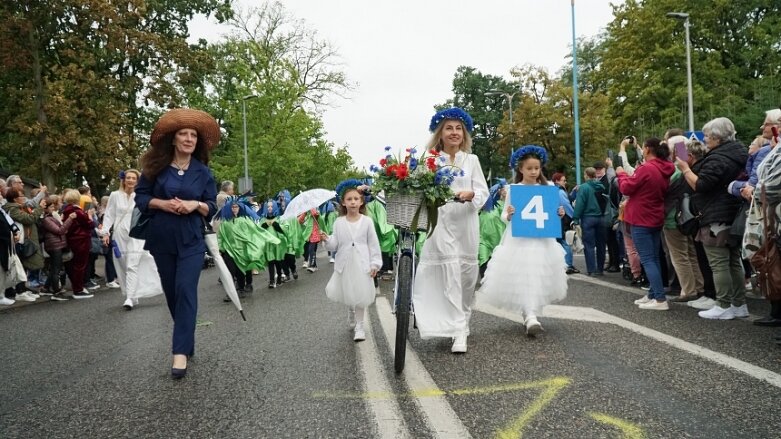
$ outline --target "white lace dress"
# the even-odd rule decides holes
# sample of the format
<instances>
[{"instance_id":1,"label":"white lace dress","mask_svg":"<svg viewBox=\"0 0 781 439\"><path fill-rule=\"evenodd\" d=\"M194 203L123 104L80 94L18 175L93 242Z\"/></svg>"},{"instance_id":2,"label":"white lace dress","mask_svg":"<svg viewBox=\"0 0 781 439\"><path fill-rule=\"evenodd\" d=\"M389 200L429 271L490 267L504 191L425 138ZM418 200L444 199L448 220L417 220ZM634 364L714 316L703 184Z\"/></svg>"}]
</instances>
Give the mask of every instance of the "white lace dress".
<instances>
[{"instance_id":1,"label":"white lace dress","mask_svg":"<svg viewBox=\"0 0 781 439\"><path fill-rule=\"evenodd\" d=\"M465 175L454 179L451 187L454 192L471 190L476 194L471 202L446 204L438 209L438 223L433 233L424 243L417 268L413 289L413 303L416 321L422 338L469 335L469 322L479 270L478 265L479 224L478 212L488 197L488 188L477 156L458 151L453 163L447 162L464 170Z\"/></svg>"}]
</instances>

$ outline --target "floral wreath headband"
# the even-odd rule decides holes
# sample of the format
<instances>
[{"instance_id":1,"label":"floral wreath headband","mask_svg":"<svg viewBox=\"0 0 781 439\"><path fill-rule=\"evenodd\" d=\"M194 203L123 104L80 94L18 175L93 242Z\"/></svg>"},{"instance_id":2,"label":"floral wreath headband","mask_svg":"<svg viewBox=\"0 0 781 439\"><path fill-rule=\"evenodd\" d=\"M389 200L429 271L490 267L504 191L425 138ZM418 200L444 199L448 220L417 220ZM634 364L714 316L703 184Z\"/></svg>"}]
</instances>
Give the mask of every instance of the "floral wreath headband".
<instances>
[{"instance_id":1,"label":"floral wreath headband","mask_svg":"<svg viewBox=\"0 0 781 439\"><path fill-rule=\"evenodd\" d=\"M463 109L456 107L446 109L438 112L432 117L429 128L429 132L435 132L438 126L442 121L447 119L456 120L460 120L465 126L468 132L472 132L474 128L473 118Z\"/></svg>"},{"instance_id":2,"label":"floral wreath headband","mask_svg":"<svg viewBox=\"0 0 781 439\"><path fill-rule=\"evenodd\" d=\"M542 147L535 145L526 145L513 152L510 159L510 168L515 169L519 161L529 156L533 156L541 161L541 165L544 166L547 162L547 151Z\"/></svg>"},{"instance_id":3,"label":"floral wreath headband","mask_svg":"<svg viewBox=\"0 0 781 439\"><path fill-rule=\"evenodd\" d=\"M362 181L355 179L348 179L343 181L338 184L335 190L337 194L336 199L340 204L345 192L349 189L356 189L360 186L364 184Z\"/></svg>"}]
</instances>

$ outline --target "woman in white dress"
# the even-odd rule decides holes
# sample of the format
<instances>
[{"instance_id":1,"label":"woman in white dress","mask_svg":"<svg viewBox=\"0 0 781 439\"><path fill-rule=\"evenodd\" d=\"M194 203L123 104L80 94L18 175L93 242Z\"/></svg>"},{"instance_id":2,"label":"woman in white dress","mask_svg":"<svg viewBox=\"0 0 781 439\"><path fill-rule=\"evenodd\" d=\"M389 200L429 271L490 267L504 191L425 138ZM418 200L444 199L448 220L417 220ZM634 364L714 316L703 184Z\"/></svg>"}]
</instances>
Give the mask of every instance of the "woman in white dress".
<instances>
[{"instance_id":1,"label":"woman in white dress","mask_svg":"<svg viewBox=\"0 0 781 439\"><path fill-rule=\"evenodd\" d=\"M154 260L150 253L144 249L144 241L129 237L129 233L132 214L135 205L135 195L134 191L141 173L134 169L129 169L120 173L120 190L111 192L100 232L104 244L109 245L111 238L115 241L120 256L115 255L114 262L121 291L127 297L123 305L125 309L132 310L134 306L138 304L140 298L151 297L162 293L162 287Z\"/></svg>"},{"instance_id":2,"label":"woman in white dress","mask_svg":"<svg viewBox=\"0 0 781 439\"><path fill-rule=\"evenodd\" d=\"M422 338L452 337L454 341L451 351L455 353L465 353L467 349L467 337L469 333L469 322L479 270L478 261L479 228L478 213L488 197L488 187L477 156L471 153L472 140L469 133L473 128L472 118L460 108L451 108L436 113L431 120L430 130L433 134L427 146L427 150L436 149L445 159L447 164L462 170L451 183L451 187L460 203L448 203L438 209L438 224L423 246L414 281L413 298L415 317Z\"/></svg>"}]
</instances>

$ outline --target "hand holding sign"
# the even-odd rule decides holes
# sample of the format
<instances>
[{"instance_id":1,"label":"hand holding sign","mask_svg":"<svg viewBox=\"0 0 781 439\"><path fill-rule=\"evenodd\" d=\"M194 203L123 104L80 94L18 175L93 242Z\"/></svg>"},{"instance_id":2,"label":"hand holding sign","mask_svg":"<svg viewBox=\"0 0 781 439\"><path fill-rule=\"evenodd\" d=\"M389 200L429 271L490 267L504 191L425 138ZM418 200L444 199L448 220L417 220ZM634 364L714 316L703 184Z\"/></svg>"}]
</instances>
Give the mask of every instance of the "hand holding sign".
<instances>
[{"instance_id":1,"label":"hand holding sign","mask_svg":"<svg viewBox=\"0 0 781 439\"><path fill-rule=\"evenodd\" d=\"M554 186L528 185L512 184L510 188L510 205L506 208L511 219L512 237L548 237L559 238L561 234L561 227L558 188Z\"/></svg>"}]
</instances>

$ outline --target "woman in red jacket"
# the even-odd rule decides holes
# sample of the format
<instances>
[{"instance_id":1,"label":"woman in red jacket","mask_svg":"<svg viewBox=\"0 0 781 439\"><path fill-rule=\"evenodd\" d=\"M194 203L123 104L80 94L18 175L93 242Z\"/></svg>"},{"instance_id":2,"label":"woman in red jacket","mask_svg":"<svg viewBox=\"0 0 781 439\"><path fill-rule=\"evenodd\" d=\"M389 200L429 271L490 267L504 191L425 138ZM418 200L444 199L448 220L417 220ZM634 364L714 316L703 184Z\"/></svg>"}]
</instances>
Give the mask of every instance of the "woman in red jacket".
<instances>
[{"instance_id":1,"label":"woman in red jacket","mask_svg":"<svg viewBox=\"0 0 781 439\"><path fill-rule=\"evenodd\" d=\"M624 222L630 227L631 235L650 285L648 295L634 302L642 309L659 310L668 310L669 306L666 300L662 278L659 254L660 254L662 230L665 217L664 200L669 184L670 177L674 172L674 166L669 159L670 153L668 145L656 138L649 138L644 143L642 148L644 160L631 177L620 167L616 168L620 192L629 197L624 212Z\"/></svg>"},{"instance_id":2,"label":"woman in red jacket","mask_svg":"<svg viewBox=\"0 0 781 439\"><path fill-rule=\"evenodd\" d=\"M91 231L95 227L94 222L90 219L92 215L84 212L79 206L81 196L77 190L66 190L63 200L66 205L63 211L63 217L67 218L73 213L75 213L74 223L69 229L66 236L68 246L72 252L73 256L70 262L66 264L66 270L72 286L73 296L76 299L92 298L94 296L86 290L84 286L84 280L88 263L91 244Z\"/></svg>"}]
</instances>

